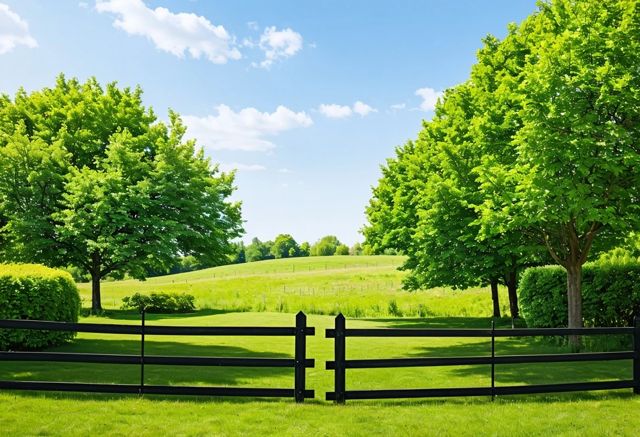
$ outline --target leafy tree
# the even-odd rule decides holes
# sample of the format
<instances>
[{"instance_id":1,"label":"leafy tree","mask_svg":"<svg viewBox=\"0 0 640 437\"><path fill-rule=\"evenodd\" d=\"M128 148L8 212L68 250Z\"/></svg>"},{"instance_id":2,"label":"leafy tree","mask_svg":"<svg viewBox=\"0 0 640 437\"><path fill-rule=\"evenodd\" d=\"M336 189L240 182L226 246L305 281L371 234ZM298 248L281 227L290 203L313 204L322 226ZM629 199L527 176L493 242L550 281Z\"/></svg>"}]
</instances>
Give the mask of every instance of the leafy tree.
<instances>
[{"instance_id":1,"label":"leafy tree","mask_svg":"<svg viewBox=\"0 0 640 437\"><path fill-rule=\"evenodd\" d=\"M480 285L491 285L495 316L499 316L498 284L503 283L508 286L512 317L519 317L516 288L518 270L529 261L530 253L520 233L512 232L491 240L483 239L479 233L480 227L476 222L479 218L474 206L483 199L473 171L483 158L473 128L473 119L477 96L481 91L471 83L466 83L448 91L437 107L434 119L425 124L417 139L396 150L396 158L388 160L367 211L369 225L363 230L368 242L378 252L398 251L409 255L404 265L410 272L404 283L405 288L414 289L447 286L462 288Z\"/></svg>"},{"instance_id":2,"label":"leafy tree","mask_svg":"<svg viewBox=\"0 0 640 437\"><path fill-rule=\"evenodd\" d=\"M74 266L90 274L92 282L92 309L101 310L100 279L108 275L128 275L142 280L150 269L160 271L169 269L179 255L193 256L209 265L225 263L231 249L230 240L241 234L240 204L227 201L233 190L234 175L221 173L191 141L182 141L185 130L177 114L170 112L168 125L158 122L153 112L142 105L142 89L119 89L113 82L102 88L94 78L82 84L75 79L68 80L62 75L57 78L55 86L31 93L19 89L14 99L4 96L0 105L0 216L6 219L1 231L5 244L5 259L43 262L55 266Z\"/></svg>"},{"instance_id":3,"label":"leafy tree","mask_svg":"<svg viewBox=\"0 0 640 437\"><path fill-rule=\"evenodd\" d=\"M323 237L319 240L311 247L310 252L311 256L331 256L335 254L337 247L341 244L336 236L331 235Z\"/></svg>"},{"instance_id":4,"label":"leafy tree","mask_svg":"<svg viewBox=\"0 0 640 437\"><path fill-rule=\"evenodd\" d=\"M232 243L232 247L233 251L229 258L230 264L238 264L246 262L245 247L244 243L241 241L234 243Z\"/></svg>"},{"instance_id":5,"label":"leafy tree","mask_svg":"<svg viewBox=\"0 0 640 437\"><path fill-rule=\"evenodd\" d=\"M270 252L276 259L280 258L297 257L299 253L300 249L296 241L291 235L287 234L280 234L275 238L272 248L271 246Z\"/></svg>"},{"instance_id":6,"label":"leafy tree","mask_svg":"<svg viewBox=\"0 0 640 437\"><path fill-rule=\"evenodd\" d=\"M341 244L337 246L335 251L335 255L349 255L349 248L348 246L344 244Z\"/></svg>"},{"instance_id":7,"label":"leafy tree","mask_svg":"<svg viewBox=\"0 0 640 437\"><path fill-rule=\"evenodd\" d=\"M363 255L363 247L361 243L357 242L349 249L349 254L353 256L358 256Z\"/></svg>"},{"instance_id":8,"label":"leafy tree","mask_svg":"<svg viewBox=\"0 0 640 437\"><path fill-rule=\"evenodd\" d=\"M304 242L300 245L299 252L299 256L303 257L310 256L310 246L308 242Z\"/></svg>"},{"instance_id":9,"label":"leafy tree","mask_svg":"<svg viewBox=\"0 0 640 437\"><path fill-rule=\"evenodd\" d=\"M252 262L267 259L267 256L270 256L269 249L267 245L259 240L256 236L246 248L245 251L246 262Z\"/></svg>"},{"instance_id":10,"label":"leafy tree","mask_svg":"<svg viewBox=\"0 0 640 437\"><path fill-rule=\"evenodd\" d=\"M640 3L636 0L597 2L582 0L556 0L550 3L542 3L539 12L526 20L518 30L530 53L522 70L515 78L506 76L502 81L505 89L517 95L521 109L518 113L521 123L508 146L516 156L513 165L486 161L482 189L488 194L481 206L482 226L488 235L507 229L523 229L543 243L552 258L567 271L568 327L582 327L581 273L591 251L609 248L640 225L638 201L640 186L640 76L634 73L640 68Z\"/></svg>"}]
</instances>

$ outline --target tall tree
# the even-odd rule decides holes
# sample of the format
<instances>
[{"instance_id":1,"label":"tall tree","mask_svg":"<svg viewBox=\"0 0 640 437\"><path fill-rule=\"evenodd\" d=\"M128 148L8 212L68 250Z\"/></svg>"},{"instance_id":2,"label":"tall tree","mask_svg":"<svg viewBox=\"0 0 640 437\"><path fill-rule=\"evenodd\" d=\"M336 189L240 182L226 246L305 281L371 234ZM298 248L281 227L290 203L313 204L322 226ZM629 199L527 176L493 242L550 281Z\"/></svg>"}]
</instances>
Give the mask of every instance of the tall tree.
<instances>
[{"instance_id":1,"label":"tall tree","mask_svg":"<svg viewBox=\"0 0 640 437\"><path fill-rule=\"evenodd\" d=\"M287 234L280 234L275 238L273 246L271 248L270 252L276 259L281 258L298 257L300 249L296 241L291 235Z\"/></svg>"},{"instance_id":2,"label":"tall tree","mask_svg":"<svg viewBox=\"0 0 640 437\"><path fill-rule=\"evenodd\" d=\"M555 0L541 5L540 11L526 20L518 30L530 53L517 81L511 81L511 88L520 100L519 116L521 124L509 145L516 157L514 164L507 166L500 163L485 163L483 188L489 195L481 207L482 224L489 233L504 228L525 229L545 246L553 259L567 270L568 326L574 328L582 326L581 271L594 247L607 248L640 225L638 198L640 194L640 75L636 74L640 67L640 2L636 0L593 2L585 0Z\"/></svg>"},{"instance_id":3,"label":"tall tree","mask_svg":"<svg viewBox=\"0 0 640 437\"><path fill-rule=\"evenodd\" d=\"M54 87L28 94L22 90L0 107L0 215L7 218L1 233L7 242L6 256L11 259L36 261L58 266L73 265L89 273L92 280L92 309L101 310L100 279L109 274L127 274L142 280L150 270L168 270L179 256L193 256L210 265L224 263L231 250L230 240L242 234L240 204L227 201L233 190L233 174L219 173L193 141L182 141L185 129L177 115L171 111L169 125L157 122L154 113L142 105L142 89L119 88L112 82L103 89L94 78L82 83L59 76Z\"/></svg>"}]
</instances>

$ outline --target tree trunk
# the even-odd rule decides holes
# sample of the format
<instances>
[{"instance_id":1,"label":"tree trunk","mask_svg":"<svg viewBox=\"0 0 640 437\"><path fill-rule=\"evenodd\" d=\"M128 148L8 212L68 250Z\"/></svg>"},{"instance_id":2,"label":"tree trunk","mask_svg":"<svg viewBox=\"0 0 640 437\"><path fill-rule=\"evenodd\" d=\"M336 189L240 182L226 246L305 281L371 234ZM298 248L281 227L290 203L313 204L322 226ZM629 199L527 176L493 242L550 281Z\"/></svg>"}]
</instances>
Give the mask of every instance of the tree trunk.
<instances>
[{"instance_id":1,"label":"tree trunk","mask_svg":"<svg viewBox=\"0 0 640 437\"><path fill-rule=\"evenodd\" d=\"M100 312L102 310L101 301L100 279L100 274L91 272L92 284L92 313Z\"/></svg>"},{"instance_id":2,"label":"tree trunk","mask_svg":"<svg viewBox=\"0 0 640 437\"><path fill-rule=\"evenodd\" d=\"M574 265L569 265L566 267L567 271L567 291L568 313L568 328L579 328L583 327L582 316L582 300L581 291L582 265L578 262ZM580 347L580 336L577 335L573 335L568 337L572 351L579 351Z\"/></svg>"},{"instance_id":3,"label":"tree trunk","mask_svg":"<svg viewBox=\"0 0 640 437\"><path fill-rule=\"evenodd\" d=\"M517 291L517 270L512 270L507 273L506 283L508 291L509 300L511 317L514 319L520 319Z\"/></svg>"},{"instance_id":4,"label":"tree trunk","mask_svg":"<svg viewBox=\"0 0 640 437\"><path fill-rule=\"evenodd\" d=\"M492 279L490 284L491 288L491 293L493 305L493 315L494 319L495 317L499 318L501 317L499 301L498 286L498 281L494 279Z\"/></svg>"}]
</instances>

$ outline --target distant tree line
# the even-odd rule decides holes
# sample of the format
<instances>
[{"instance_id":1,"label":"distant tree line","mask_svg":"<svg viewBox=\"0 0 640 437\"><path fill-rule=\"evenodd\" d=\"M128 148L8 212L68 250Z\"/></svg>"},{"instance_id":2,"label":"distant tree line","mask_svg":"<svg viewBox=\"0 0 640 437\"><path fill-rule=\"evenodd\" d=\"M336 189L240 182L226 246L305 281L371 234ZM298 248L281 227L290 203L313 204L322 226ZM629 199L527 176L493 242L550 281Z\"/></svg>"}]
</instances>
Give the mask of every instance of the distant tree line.
<instances>
[{"instance_id":1,"label":"distant tree line","mask_svg":"<svg viewBox=\"0 0 640 437\"><path fill-rule=\"evenodd\" d=\"M273 259L318 256L349 255L355 256L371 254L371 250L364 245L357 243L350 247L340 241L336 236L330 235L322 237L312 245L308 242L299 243L289 234L278 234L274 240L262 241L258 238L253 238L250 244L246 245L242 242L234 243L234 251L229 260L232 264Z\"/></svg>"}]
</instances>

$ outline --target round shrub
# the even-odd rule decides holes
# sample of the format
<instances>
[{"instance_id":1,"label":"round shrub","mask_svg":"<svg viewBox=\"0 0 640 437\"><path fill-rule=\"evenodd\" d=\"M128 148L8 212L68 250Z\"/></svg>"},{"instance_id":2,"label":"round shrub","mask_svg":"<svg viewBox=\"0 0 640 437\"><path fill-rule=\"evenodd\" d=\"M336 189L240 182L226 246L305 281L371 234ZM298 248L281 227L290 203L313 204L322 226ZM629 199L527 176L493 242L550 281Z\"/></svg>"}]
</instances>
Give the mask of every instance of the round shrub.
<instances>
[{"instance_id":1,"label":"round shrub","mask_svg":"<svg viewBox=\"0 0 640 437\"><path fill-rule=\"evenodd\" d=\"M187 313L195 311L195 300L194 296L189 294L165 293L154 293L146 294L136 293L131 296L127 296L122 299L122 309L129 310L134 309L140 312L145 311L151 313Z\"/></svg>"},{"instance_id":2,"label":"round shrub","mask_svg":"<svg viewBox=\"0 0 640 437\"><path fill-rule=\"evenodd\" d=\"M76 285L69 273L35 264L0 264L0 319L21 319L77 322L80 309L80 298ZM0 329L0 349L27 350L39 349L60 344L69 340L75 336L75 332Z\"/></svg>"},{"instance_id":3,"label":"round shrub","mask_svg":"<svg viewBox=\"0 0 640 437\"><path fill-rule=\"evenodd\" d=\"M586 326L631 326L636 315L640 315L640 264L636 262L626 262L624 263L590 263L584 265L582 281L583 319ZM522 275L519 288L521 308L529 327L567 327L567 294L566 271L558 266L528 268Z\"/></svg>"}]
</instances>

